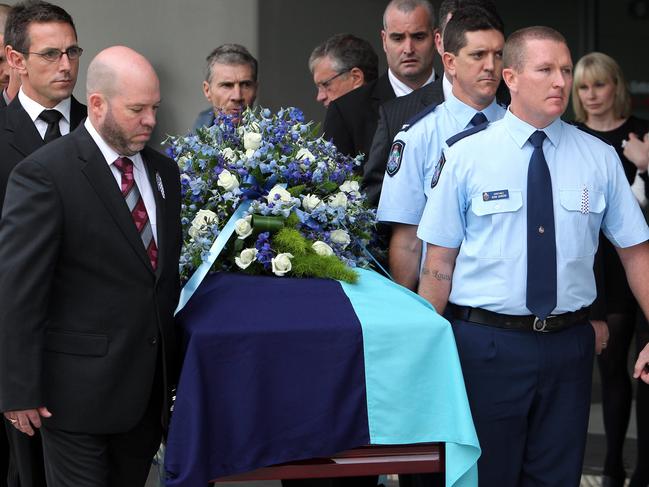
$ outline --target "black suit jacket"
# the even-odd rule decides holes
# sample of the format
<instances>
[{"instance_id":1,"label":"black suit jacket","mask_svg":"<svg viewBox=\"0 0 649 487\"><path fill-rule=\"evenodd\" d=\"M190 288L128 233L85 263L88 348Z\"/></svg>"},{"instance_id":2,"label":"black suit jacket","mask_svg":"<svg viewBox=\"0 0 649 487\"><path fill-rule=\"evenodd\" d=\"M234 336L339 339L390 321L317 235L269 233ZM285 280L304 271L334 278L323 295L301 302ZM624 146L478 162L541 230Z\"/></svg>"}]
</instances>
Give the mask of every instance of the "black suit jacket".
<instances>
[{"instance_id":1,"label":"black suit jacket","mask_svg":"<svg viewBox=\"0 0 649 487\"><path fill-rule=\"evenodd\" d=\"M340 152L353 156L360 154L368 154L374 133L377 126L379 105L387 101L395 98L395 94L390 83L387 72L375 80L342 96L331 102L327 110L323 131L326 139L331 139Z\"/></svg>"},{"instance_id":2,"label":"black suit jacket","mask_svg":"<svg viewBox=\"0 0 649 487\"><path fill-rule=\"evenodd\" d=\"M179 170L175 162L147 147L142 152L157 206L158 268L153 270L124 198L109 167L99 149L82 125L69 135L54 141L30 155L15 168L10 177L0 232L0 411L47 406L54 416L44 420L48 426L66 431L102 434L125 432L133 428L142 417L149 401L157 368L168 385L175 380L177 369L173 316L179 293L178 263L181 243Z\"/></svg>"},{"instance_id":3,"label":"black suit jacket","mask_svg":"<svg viewBox=\"0 0 649 487\"><path fill-rule=\"evenodd\" d=\"M444 102L444 95L442 85L442 77L437 80L416 90L409 94L389 101L379 107L379 115L378 124L372 142L369 154L364 165L363 176L363 185L370 205L376 207L378 203L390 147L394 138L406 121L430 105L437 105Z\"/></svg>"},{"instance_id":4,"label":"black suit jacket","mask_svg":"<svg viewBox=\"0 0 649 487\"><path fill-rule=\"evenodd\" d=\"M27 156L45 144L34 124L16 96L6 108L0 110L0 213L2 209L7 182L12 169ZM71 131L75 129L87 115L86 106L71 97L70 124Z\"/></svg>"}]
</instances>

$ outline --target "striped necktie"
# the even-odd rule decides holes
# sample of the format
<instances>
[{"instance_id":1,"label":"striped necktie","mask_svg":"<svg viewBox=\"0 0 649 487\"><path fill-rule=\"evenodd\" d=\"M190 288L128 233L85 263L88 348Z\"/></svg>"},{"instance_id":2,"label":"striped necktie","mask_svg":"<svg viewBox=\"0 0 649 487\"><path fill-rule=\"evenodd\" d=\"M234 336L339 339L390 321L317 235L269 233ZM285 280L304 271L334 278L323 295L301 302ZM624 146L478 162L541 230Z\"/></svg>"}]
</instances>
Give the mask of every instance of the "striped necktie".
<instances>
[{"instance_id":1,"label":"striped necktie","mask_svg":"<svg viewBox=\"0 0 649 487\"><path fill-rule=\"evenodd\" d=\"M122 174L121 183L121 190L133 219L154 270L157 268L158 249L154 239L152 229L146 208L134 178L133 169L133 163L129 158L121 157L114 162L114 164Z\"/></svg>"}]
</instances>

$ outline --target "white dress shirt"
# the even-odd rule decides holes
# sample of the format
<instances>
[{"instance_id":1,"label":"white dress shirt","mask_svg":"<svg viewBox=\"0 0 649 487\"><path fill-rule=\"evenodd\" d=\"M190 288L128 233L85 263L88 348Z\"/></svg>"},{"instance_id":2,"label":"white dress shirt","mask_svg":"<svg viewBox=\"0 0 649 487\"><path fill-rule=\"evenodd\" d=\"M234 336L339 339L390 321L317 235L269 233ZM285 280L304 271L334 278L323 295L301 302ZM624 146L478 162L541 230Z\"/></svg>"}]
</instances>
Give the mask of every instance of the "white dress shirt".
<instances>
[{"instance_id":1,"label":"white dress shirt","mask_svg":"<svg viewBox=\"0 0 649 487\"><path fill-rule=\"evenodd\" d=\"M47 128L47 122L39 118L39 116L43 110L48 110L48 108L44 107L27 96L21 87L18 94L19 101L33 122L41 137L44 138ZM51 109L59 111L62 115L59 124L61 135L67 135L70 131L70 122L71 100L69 96Z\"/></svg>"},{"instance_id":2,"label":"white dress shirt","mask_svg":"<svg viewBox=\"0 0 649 487\"><path fill-rule=\"evenodd\" d=\"M414 90L397 78L392 71L388 68L388 77L391 85L395 93L396 97L400 97L406 95L410 93ZM435 79L435 72L433 68L431 75L428 79L422 86L424 86L434 81Z\"/></svg>"},{"instance_id":3,"label":"white dress shirt","mask_svg":"<svg viewBox=\"0 0 649 487\"><path fill-rule=\"evenodd\" d=\"M140 153L130 156L122 156L107 144L91 123L88 117L83 124L103 155L112 172L121 193L121 187L122 173L113 163L120 157L127 157L133 162L134 170L134 179L144 203L151 225L153 236L157 245L156 205L152 187L149 180L144 162Z\"/></svg>"}]
</instances>

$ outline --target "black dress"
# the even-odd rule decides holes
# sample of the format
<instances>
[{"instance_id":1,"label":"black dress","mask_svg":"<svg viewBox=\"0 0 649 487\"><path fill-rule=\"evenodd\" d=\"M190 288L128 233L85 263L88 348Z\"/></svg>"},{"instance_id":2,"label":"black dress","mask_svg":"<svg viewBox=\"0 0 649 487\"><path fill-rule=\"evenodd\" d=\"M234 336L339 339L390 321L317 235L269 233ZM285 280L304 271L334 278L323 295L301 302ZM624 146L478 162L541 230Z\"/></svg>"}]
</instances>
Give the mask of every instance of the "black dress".
<instances>
[{"instance_id":1,"label":"black dress","mask_svg":"<svg viewBox=\"0 0 649 487\"><path fill-rule=\"evenodd\" d=\"M635 314L637 304L629 287L624 270L614 246L604 237L600 234L600 249L605 279L604 285L605 307L607 314L619 313L628 314ZM637 172L637 167L623 155L622 141L628 139L630 132L634 133L641 139L649 130L649 121L632 116L623 124L614 130L601 132L588 128L589 131L610 143L614 148L620 158L625 174L630 185L634 182ZM649 191L649 183L644 187Z\"/></svg>"}]
</instances>

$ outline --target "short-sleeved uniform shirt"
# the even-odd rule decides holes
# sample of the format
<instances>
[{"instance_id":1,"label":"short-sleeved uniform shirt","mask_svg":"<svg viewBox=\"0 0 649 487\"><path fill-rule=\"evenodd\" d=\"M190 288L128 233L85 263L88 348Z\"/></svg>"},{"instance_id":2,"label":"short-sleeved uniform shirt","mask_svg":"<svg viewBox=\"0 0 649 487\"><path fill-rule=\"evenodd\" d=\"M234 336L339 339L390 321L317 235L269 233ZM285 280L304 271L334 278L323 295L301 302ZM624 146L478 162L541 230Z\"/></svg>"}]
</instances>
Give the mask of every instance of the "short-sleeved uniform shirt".
<instances>
[{"instance_id":1,"label":"short-sleeved uniform shirt","mask_svg":"<svg viewBox=\"0 0 649 487\"><path fill-rule=\"evenodd\" d=\"M418 236L426 242L440 246L459 249L453 276L450 302L506 314L526 315L527 243L527 171L533 148L528 138L536 129L508 111L503 119L490 125L484 130L464 138L445 151L446 162L436 187L430 194L418 230ZM618 157L611 146L573 126L558 119L542 130L547 134L542 148L551 174L557 251L557 305L553 314L574 311L591 304L596 295L593 265L600 227L608 239L617 247L629 247L649 240L649 230L630 188Z\"/></svg>"},{"instance_id":2,"label":"short-sleeved uniform shirt","mask_svg":"<svg viewBox=\"0 0 649 487\"><path fill-rule=\"evenodd\" d=\"M384 179L376 218L380 221L418 225L426 203L426 195L430 189L434 172L447 139L469 127L471 119L478 111L451 95L445 102L435 107L435 109L396 135L392 148L391 160ZM488 121L499 120L504 114L506 110L494 101L482 111Z\"/></svg>"}]
</instances>

